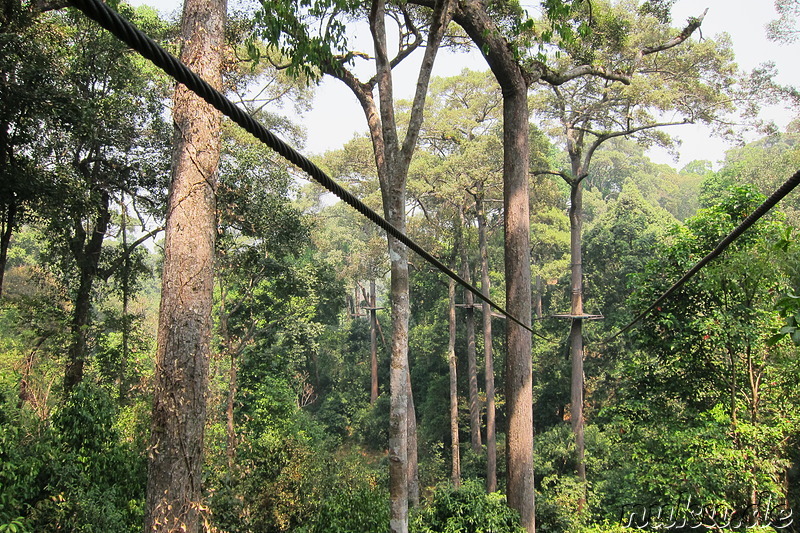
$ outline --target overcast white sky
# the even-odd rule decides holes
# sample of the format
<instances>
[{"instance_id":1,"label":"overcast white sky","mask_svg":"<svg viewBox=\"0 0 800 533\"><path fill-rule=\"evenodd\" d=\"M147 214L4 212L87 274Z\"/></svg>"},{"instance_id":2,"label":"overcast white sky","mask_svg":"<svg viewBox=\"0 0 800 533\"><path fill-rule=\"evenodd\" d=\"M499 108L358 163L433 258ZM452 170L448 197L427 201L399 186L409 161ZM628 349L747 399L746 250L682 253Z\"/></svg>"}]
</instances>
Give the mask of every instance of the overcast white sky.
<instances>
[{"instance_id":1,"label":"overcast white sky","mask_svg":"<svg viewBox=\"0 0 800 533\"><path fill-rule=\"evenodd\" d=\"M795 67L800 50L800 43L781 46L766 39L765 25L777 16L773 0L677 0L672 10L674 26L681 27L690 16L699 16L705 8L710 8L702 26L703 35L710 38L726 31L731 37L738 62L742 69L749 70L766 61L775 61L779 71L779 83L800 86L800 71ZM330 149L338 148L355 134L367 131L363 113L349 90L336 80L326 80L317 92L313 110L300 120L307 128L308 139L305 151L318 154ZM716 162L722 159L728 146L720 140L711 138L709 132L701 127L689 125L678 127L671 132L683 138L679 163L664 153L652 152L651 158L679 167L695 159L706 159ZM486 67L478 52L456 55L441 52L436 62L435 75L442 76L456 75L464 68L484 71ZM411 98L416 75L414 68L407 68L396 76L396 97ZM129 0L133 5L150 4L166 14L176 12L181 4L181 0ZM789 111L771 109L766 116L783 127L792 117Z\"/></svg>"}]
</instances>

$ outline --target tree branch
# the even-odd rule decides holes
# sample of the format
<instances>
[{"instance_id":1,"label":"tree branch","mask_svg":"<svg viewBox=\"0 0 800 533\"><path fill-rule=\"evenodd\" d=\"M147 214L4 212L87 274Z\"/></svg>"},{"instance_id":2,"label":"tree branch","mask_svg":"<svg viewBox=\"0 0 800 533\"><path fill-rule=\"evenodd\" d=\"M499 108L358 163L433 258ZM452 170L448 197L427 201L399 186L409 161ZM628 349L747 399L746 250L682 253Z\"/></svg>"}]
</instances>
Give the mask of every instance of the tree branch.
<instances>
[{"instance_id":1,"label":"tree branch","mask_svg":"<svg viewBox=\"0 0 800 533\"><path fill-rule=\"evenodd\" d=\"M679 35L668 41L659 45L642 49L637 56L637 63L643 56L669 49L682 43L688 39L694 31L696 31L701 25L709 9L708 8L698 17L690 17L687 25Z\"/></svg>"},{"instance_id":2,"label":"tree branch","mask_svg":"<svg viewBox=\"0 0 800 533\"><path fill-rule=\"evenodd\" d=\"M574 181L572 177L565 173L560 171L538 170L530 173L536 176L543 175L551 175L560 177L565 180L566 184L572 185Z\"/></svg>"},{"instance_id":3,"label":"tree branch","mask_svg":"<svg viewBox=\"0 0 800 533\"><path fill-rule=\"evenodd\" d=\"M127 257L129 257L133 250L155 235L164 230L164 227L158 227L144 235L132 243L123 251L122 255L117 258L106 268L99 271L98 276L106 282L120 267L124 262Z\"/></svg>"},{"instance_id":4,"label":"tree branch","mask_svg":"<svg viewBox=\"0 0 800 533\"><path fill-rule=\"evenodd\" d=\"M577 66L563 72L557 72L551 69L541 62L535 62L536 67L540 70L542 80L552 85L557 86L582 76L593 75L611 81L618 81L626 85L630 84L633 73L638 65L645 56L672 48L686 41L701 25L708 11L708 7L699 17L691 17L686 27L675 37L665 42L655 46L643 48L637 52L632 66L627 72L613 71L606 68L592 65L583 65Z\"/></svg>"}]
</instances>

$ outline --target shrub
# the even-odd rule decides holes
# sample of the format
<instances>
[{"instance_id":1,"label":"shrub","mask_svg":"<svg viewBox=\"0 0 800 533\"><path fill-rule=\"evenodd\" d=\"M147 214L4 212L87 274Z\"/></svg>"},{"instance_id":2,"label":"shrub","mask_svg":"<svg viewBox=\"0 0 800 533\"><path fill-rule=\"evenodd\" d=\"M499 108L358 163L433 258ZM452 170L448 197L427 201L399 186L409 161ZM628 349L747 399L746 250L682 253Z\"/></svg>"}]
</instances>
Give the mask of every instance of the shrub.
<instances>
[{"instance_id":1,"label":"shrub","mask_svg":"<svg viewBox=\"0 0 800 533\"><path fill-rule=\"evenodd\" d=\"M427 505L413 513L409 528L412 533L525 533L520 524L518 514L507 506L505 496L498 492L487 494L481 481L467 479L458 490L449 485L441 485L435 491L431 500Z\"/></svg>"}]
</instances>

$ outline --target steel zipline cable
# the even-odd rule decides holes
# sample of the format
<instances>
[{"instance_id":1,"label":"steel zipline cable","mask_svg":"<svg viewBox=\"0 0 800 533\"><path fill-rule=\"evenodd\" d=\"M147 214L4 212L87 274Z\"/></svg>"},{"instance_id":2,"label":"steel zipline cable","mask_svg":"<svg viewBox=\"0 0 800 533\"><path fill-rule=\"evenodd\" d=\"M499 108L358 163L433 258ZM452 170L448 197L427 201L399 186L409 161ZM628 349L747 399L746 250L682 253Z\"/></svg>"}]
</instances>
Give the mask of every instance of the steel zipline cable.
<instances>
[{"instance_id":1,"label":"steel zipline cable","mask_svg":"<svg viewBox=\"0 0 800 533\"><path fill-rule=\"evenodd\" d=\"M646 309L640 313L630 322L613 335L604 340L600 344L607 344L631 328L646 316L692 277L707 264L724 252L726 248L788 194L800 184L800 169L793 175L737 227L721 240L713 250L698 262Z\"/></svg>"},{"instance_id":2,"label":"steel zipline cable","mask_svg":"<svg viewBox=\"0 0 800 533\"><path fill-rule=\"evenodd\" d=\"M305 172L325 188L449 277L487 303L509 319L534 334L530 326L507 312L504 308L485 296L475 287L463 279L440 261L337 183L316 165L267 129L261 124L215 89L174 56L165 50L154 41L111 8L99 0L70 0L71 4L177 81L185 86L287 160Z\"/></svg>"}]
</instances>

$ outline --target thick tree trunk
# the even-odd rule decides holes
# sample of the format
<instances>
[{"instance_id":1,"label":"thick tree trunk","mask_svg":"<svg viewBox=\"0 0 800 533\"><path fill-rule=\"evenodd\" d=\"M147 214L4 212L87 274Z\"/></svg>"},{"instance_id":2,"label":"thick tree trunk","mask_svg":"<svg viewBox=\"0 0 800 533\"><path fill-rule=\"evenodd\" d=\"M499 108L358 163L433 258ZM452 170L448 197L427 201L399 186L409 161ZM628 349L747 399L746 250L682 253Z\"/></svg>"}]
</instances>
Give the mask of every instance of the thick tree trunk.
<instances>
[{"instance_id":1,"label":"thick tree trunk","mask_svg":"<svg viewBox=\"0 0 800 533\"><path fill-rule=\"evenodd\" d=\"M586 480L584 434L584 415L583 394L584 384L583 321L581 317L584 313L583 302L582 237L582 182L579 178L580 167L577 167L571 185L570 225L571 239L571 309L572 321L570 335L570 350L572 371L571 378L571 408L570 415L572 428L575 440L576 470L582 485L582 491L578 504L578 511L582 511L586 501Z\"/></svg>"},{"instance_id":2,"label":"thick tree trunk","mask_svg":"<svg viewBox=\"0 0 800 533\"><path fill-rule=\"evenodd\" d=\"M408 369L408 329L409 301L407 252L404 246L393 238L389 237L390 243L389 250L391 261L392 335L392 346L390 364L390 411L389 444L391 512L390 529L393 533L407 533L408 527L408 387L409 380Z\"/></svg>"},{"instance_id":3,"label":"thick tree trunk","mask_svg":"<svg viewBox=\"0 0 800 533\"><path fill-rule=\"evenodd\" d=\"M487 402L486 407L486 435L487 457L487 477L486 482L487 492L491 493L497 490L497 478L496 467L497 463L496 450L495 417L495 394L492 337L491 308L488 303L482 302L485 370L485 382ZM490 284L488 262L488 248L486 232L486 222L482 194L476 198L476 210L479 239L479 249L481 260L481 291L485 296L490 297Z\"/></svg>"},{"instance_id":4,"label":"thick tree trunk","mask_svg":"<svg viewBox=\"0 0 800 533\"><path fill-rule=\"evenodd\" d=\"M448 286L448 323L449 327L448 356L449 372L450 394L450 421L451 443L451 480L455 488L460 487L460 478L461 474L460 465L460 451L458 417L457 371L457 364L455 348L456 336L455 288L455 281L450 278Z\"/></svg>"},{"instance_id":5,"label":"thick tree trunk","mask_svg":"<svg viewBox=\"0 0 800 533\"><path fill-rule=\"evenodd\" d=\"M481 424L480 411L478 392L475 329L474 306L474 297L471 291L465 290L464 295L465 323L467 347L467 357L469 392L470 424L471 434L471 448L476 453L480 453L482 446L480 428ZM466 248L462 246L463 279L469 283L472 283Z\"/></svg>"},{"instance_id":6,"label":"thick tree trunk","mask_svg":"<svg viewBox=\"0 0 800 533\"><path fill-rule=\"evenodd\" d=\"M371 381L370 404L374 405L378 397L379 392L378 381L377 335L377 320L376 297L376 284L374 279L370 281L370 299L369 304L371 308L370 313L370 351Z\"/></svg>"},{"instance_id":7,"label":"thick tree trunk","mask_svg":"<svg viewBox=\"0 0 800 533\"><path fill-rule=\"evenodd\" d=\"M109 208L110 197L104 190L101 194L101 200L95 221L92 234L84 244L84 237L79 231L71 244L72 252L79 270L79 281L74 303L73 314L71 324L71 334L72 338L68 351L68 357L65 370L64 389L68 395L83 379L87 347L87 328L90 318L92 289L94 281L97 277L102 246L111 216ZM76 227L82 224L78 221Z\"/></svg>"},{"instance_id":8,"label":"thick tree trunk","mask_svg":"<svg viewBox=\"0 0 800 533\"><path fill-rule=\"evenodd\" d=\"M156 361L151 438L149 454L145 527L146 532L200 531L201 480L210 348L214 250L216 231L216 175L220 152L220 114L182 86L177 87L172 118L176 127L171 189L168 204L164 263ZM221 88L226 0L185 0L181 27L182 47L181 60L215 87Z\"/></svg>"},{"instance_id":9,"label":"thick tree trunk","mask_svg":"<svg viewBox=\"0 0 800 533\"><path fill-rule=\"evenodd\" d=\"M529 146L528 141L529 117L527 103L527 87L519 76L514 85L514 91L504 88L504 187L506 299L508 312L527 325L531 323L531 287L529 218L528 169ZM512 321L507 322L506 393L508 428L506 439L508 470L507 488L509 505L520 512L523 527L530 533L535 531L533 451L532 366L531 355L532 345L531 332Z\"/></svg>"},{"instance_id":10,"label":"thick tree trunk","mask_svg":"<svg viewBox=\"0 0 800 533\"><path fill-rule=\"evenodd\" d=\"M527 104L527 91L530 80L525 77L512 50L486 11L485 4L477 0L463 0L454 14L454 18L481 50L500 86L503 94L504 203L506 302L507 311L525 324L531 324L531 292L528 173L529 157L529 116ZM506 392L508 429L506 443L508 467L507 492L509 506L519 511L523 526L528 533L535 532L535 511L533 465L533 420L532 397L531 332L509 320L507 327Z\"/></svg>"}]
</instances>

